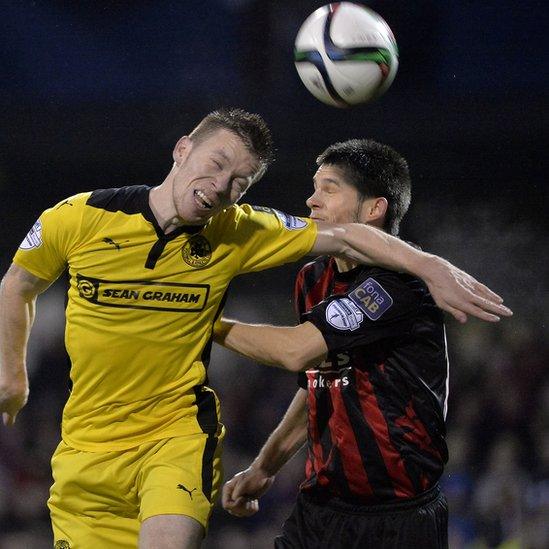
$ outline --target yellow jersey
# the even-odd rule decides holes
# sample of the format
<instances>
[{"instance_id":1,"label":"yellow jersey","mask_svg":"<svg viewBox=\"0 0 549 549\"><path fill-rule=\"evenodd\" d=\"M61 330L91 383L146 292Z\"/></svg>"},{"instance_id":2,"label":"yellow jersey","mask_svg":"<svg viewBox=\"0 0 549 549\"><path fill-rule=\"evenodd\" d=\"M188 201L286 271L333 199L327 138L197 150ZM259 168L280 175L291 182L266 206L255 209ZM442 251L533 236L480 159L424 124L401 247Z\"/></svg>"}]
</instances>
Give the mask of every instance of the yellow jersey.
<instances>
[{"instance_id":1,"label":"yellow jersey","mask_svg":"<svg viewBox=\"0 0 549 549\"><path fill-rule=\"evenodd\" d=\"M86 451L113 451L133 447L148 441L198 432L215 433L218 427L219 404L213 391L207 387L207 366L214 322L221 313L229 283L237 275L269 268L299 259L310 251L316 238L316 225L309 219L291 216L275 210L244 205L234 205L215 216L204 226L183 226L165 236L149 207L149 186L132 186L118 189L105 189L76 195L45 211L23 241L14 258L15 263L43 280L54 280L68 267L70 278L66 316L65 344L71 360L72 391L63 412L62 437L72 447Z\"/></svg>"}]
</instances>

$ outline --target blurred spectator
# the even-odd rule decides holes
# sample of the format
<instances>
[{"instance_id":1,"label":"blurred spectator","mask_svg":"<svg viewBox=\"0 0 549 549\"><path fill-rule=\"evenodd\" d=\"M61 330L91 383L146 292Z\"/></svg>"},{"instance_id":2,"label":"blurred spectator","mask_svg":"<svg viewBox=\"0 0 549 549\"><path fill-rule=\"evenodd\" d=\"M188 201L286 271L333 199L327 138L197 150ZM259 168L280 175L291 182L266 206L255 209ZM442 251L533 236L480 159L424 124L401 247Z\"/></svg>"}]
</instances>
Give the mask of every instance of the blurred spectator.
<instances>
[{"instance_id":1,"label":"blurred spectator","mask_svg":"<svg viewBox=\"0 0 549 549\"><path fill-rule=\"evenodd\" d=\"M510 432L504 432L499 435L491 448L486 469L478 480L473 503L477 516L479 534L489 547L496 547L507 540L518 540L522 530L523 510L522 499L529 481L520 463L519 446L518 438Z\"/></svg>"},{"instance_id":2,"label":"blurred spectator","mask_svg":"<svg viewBox=\"0 0 549 549\"><path fill-rule=\"evenodd\" d=\"M470 503L474 487L474 479L470 467L472 438L462 424L457 430L449 433L447 439L449 451L449 460L441 481L442 488L447 498L450 513L448 539L451 547L462 547L471 542L475 539L475 526L473 517L470 511Z\"/></svg>"}]
</instances>

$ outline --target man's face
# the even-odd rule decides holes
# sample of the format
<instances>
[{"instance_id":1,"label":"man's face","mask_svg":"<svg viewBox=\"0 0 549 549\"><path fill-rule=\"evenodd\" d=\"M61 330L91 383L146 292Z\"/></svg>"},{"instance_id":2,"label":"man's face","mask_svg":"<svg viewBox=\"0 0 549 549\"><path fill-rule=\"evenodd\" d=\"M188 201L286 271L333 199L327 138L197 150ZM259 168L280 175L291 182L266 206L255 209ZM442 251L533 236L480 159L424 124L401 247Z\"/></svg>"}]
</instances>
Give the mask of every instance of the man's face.
<instances>
[{"instance_id":1,"label":"man's face","mask_svg":"<svg viewBox=\"0 0 549 549\"><path fill-rule=\"evenodd\" d=\"M175 147L174 156L176 162L173 191L173 199L177 214L185 223L198 225L206 223L208 219L237 202L250 187L260 167L260 163L254 154L249 151L237 135L225 129L220 129L200 142L194 142L188 137L182 138Z\"/></svg>"},{"instance_id":2,"label":"man's face","mask_svg":"<svg viewBox=\"0 0 549 549\"><path fill-rule=\"evenodd\" d=\"M350 183L342 170L336 166L328 164L322 164L313 178L314 192L306 201L307 206L311 209L310 217L315 220L333 223L342 223L365 222L362 218L362 211L364 202L356 188Z\"/></svg>"}]
</instances>

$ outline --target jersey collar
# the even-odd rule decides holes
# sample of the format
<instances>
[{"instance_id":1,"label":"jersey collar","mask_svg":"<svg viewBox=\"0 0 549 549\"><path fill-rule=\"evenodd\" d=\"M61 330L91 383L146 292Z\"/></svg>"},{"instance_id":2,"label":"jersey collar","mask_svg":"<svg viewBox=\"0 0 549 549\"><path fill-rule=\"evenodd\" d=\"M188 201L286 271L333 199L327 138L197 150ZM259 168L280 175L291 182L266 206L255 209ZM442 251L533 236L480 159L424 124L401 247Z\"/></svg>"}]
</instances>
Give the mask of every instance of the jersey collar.
<instances>
[{"instance_id":1,"label":"jersey collar","mask_svg":"<svg viewBox=\"0 0 549 549\"><path fill-rule=\"evenodd\" d=\"M171 240L182 234L194 234L199 232L203 229L205 225L183 225L179 227L167 234L164 233L150 207L149 200L149 194L153 187L147 186L143 186L143 190L140 194L140 210L143 217L153 225L159 239Z\"/></svg>"}]
</instances>

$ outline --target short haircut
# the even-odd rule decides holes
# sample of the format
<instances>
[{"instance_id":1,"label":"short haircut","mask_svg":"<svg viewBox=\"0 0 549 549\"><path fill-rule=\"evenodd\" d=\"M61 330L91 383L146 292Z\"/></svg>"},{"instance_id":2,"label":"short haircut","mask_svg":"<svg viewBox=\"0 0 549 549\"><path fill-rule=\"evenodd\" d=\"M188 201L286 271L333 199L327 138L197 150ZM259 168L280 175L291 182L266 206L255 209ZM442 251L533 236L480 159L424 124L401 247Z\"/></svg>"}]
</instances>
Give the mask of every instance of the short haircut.
<instances>
[{"instance_id":1,"label":"short haircut","mask_svg":"<svg viewBox=\"0 0 549 549\"><path fill-rule=\"evenodd\" d=\"M260 168L254 179L254 183L263 176L267 168L274 160L274 147L271 133L266 123L260 115L247 112L242 109L227 109L223 108L211 112L203 118L189 136L193 141L199 143L221 129L229 130L240 138L248 150L256 156L260 163Z\"/></svg>"},{"instance_id":2,"label":"short haircut","mask_svg":"<svg viewBox=\"0 0 549 549\"><path fill-rule=\"evenodd\" d=\"M411 197L411 181L407 161L397 152L393 148L370 139L352 139L344 142L339 142L331 145L319 155L316 161L317 165L327 164L335 166L341 169L351 184L355 187L363 198L385 197L388 203L383 229L394 236L398 234L400 222L409 208Z\"/></svg>"}]
</instances>

